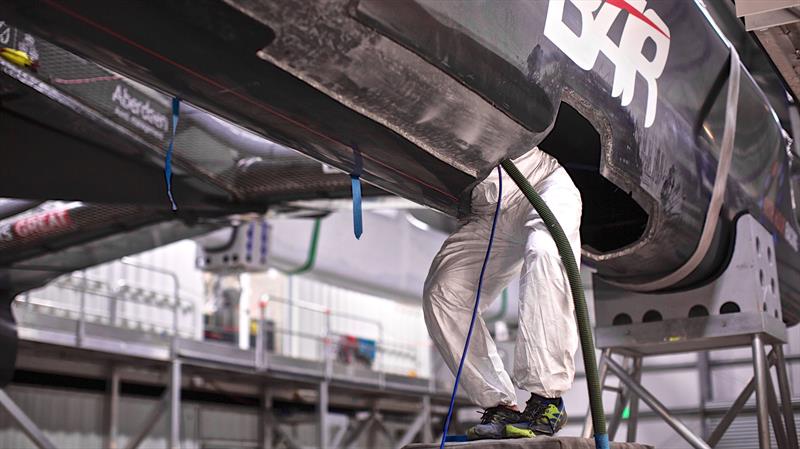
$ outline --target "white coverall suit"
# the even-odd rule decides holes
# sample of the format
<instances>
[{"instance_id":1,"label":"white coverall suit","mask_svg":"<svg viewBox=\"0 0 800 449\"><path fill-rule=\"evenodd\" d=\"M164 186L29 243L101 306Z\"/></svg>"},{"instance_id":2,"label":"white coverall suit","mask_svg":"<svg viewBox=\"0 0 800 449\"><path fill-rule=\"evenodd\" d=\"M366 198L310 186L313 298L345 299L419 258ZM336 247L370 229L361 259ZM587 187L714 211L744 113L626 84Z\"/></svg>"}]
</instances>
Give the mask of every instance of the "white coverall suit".
<instances>
[{"instance_id":1,"label":"white coverall suit","mask_svg":"<svg viewBox=\"0 0 800 449\"><path fill-rule=\"evenodd\" d=\"M572 386L575 371L574 358L579 342L570 287L554 241L541 218L508 175L503 171L502 199L492 250L484 278L480 308L483 313L516 273L520 273L519 326L517 335L513 379L516 387L549 398L559 397ZM498 191L498 173L494 169L491 175L473 189L471 213L446 240L434 259L424 286L423 303L425 321L432 339L453 373L457 371L472 314L480 272L487 248ZM548 154L536 148L513 161L554 213L570 242L576 261L580 261L580 225L582 206L580 193L565 170ZM482 317L478 315L460 382L471 399L483 409L500 405L513 406L517 404L516 392Z\"/></svg>"}]
</instances>

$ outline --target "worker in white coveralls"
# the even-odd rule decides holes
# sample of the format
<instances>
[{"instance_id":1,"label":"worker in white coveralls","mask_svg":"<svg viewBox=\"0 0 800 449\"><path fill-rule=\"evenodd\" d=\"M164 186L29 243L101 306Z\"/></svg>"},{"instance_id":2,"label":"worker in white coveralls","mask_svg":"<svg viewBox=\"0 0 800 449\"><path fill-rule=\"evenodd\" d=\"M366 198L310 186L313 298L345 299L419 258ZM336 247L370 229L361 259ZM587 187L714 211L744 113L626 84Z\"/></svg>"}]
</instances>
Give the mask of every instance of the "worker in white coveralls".
<instances>
[{"instance_id":1,"label":"worker in white coveralls","mask_svg":"<svg viewBox=\"0 0 800 449\"><path fill-rule=\"evenodd\" d=\"M502 199L491 255L486 269L481 297L491 300L480 304L480 311L486 310L517 273L520 278L519 319L513 375L508 374L483 319L478 315L460 383L471 399L485 410L480 423L469 429L466 436L472 439L527 437L558 432L567 421L562 396L572 385L575 371L574 358L579 342L570 286L555 243L542 219L504 171ZM495 169L489 177L474 188L471 201L471 212L446 240L434 259L424 287L424 316L430 335L451 371L456 372L461 358L474 304L479 276L486 252L498 195L498 174ZM551 156L536 148L513 161L549 206L569 239L576 261L580 261L580 226L582 206L580 193L563 167ZM524 409L519 406L514 386L532 393Z\"/></svg>"}]
</instances>

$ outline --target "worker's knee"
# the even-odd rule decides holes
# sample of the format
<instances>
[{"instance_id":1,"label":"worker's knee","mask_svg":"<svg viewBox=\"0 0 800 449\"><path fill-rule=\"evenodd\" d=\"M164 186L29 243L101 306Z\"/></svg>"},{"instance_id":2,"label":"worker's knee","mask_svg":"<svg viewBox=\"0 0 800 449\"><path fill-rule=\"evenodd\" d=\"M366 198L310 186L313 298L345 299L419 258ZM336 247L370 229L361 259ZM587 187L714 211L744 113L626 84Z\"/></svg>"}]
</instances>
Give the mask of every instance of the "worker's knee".
<instances>
[{"instance_id":1,"label":"worker's knee","mask_svg":"<svg viewBox=\"0 0 800 449\"><path fill-rule=\"evenodd\" d=\"M559 252L554 240L547 232L534 232L528 239L525 251L526 262L531 263L539 261L554 260L559 260Z\"/></svg>"},{"instance_id":2,"label":"worker's knee","mask_svg":"<svg viewBox=\"0 0 800 449\"><path fill-rule=\"evenodd\" d=\"M474 284L460 276L456 272L445 270L440 271L432 271L424 285L423 292L423 309L426 314L430 314L437 310L449 310L471 308L470 305L474 299Z\"/></svg>"}]
</instances>

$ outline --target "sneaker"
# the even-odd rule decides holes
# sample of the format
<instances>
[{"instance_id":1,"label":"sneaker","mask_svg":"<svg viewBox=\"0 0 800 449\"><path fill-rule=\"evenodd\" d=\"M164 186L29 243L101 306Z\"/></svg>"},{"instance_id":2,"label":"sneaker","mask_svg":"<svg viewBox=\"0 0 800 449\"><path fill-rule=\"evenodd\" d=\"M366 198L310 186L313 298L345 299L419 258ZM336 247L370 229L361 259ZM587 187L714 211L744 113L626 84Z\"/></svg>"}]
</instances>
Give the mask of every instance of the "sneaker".
<instances>
[{"instance_id":1,"label":"sneaker","mask_svg":"<svg viewBox=\"0 0 800 449\"><path fill-rule=\"evenodd\" d=\"M485 409L481 418L480 424L475 425L467 430L467 438L470 440L493 439L518 438L533 438L534 432L524 426L514 426L522 420L522 414L518 412L503 406L497 406Z\"/></svg>"},{"instance_id":2,"label":"sneaker","mask_svg":"<svg viewBox=\"0 0 800 449\"><path fill-rule=\"evenodd\" d=\"M532 393L530 398L526 404L525 410L521 413L522 417L519 423L515 424L516 427L522 427L532 431L535 435L553 435L559 431L566 424L568 419L562 398L545 398Z\"/></svg>"}]
</instances>

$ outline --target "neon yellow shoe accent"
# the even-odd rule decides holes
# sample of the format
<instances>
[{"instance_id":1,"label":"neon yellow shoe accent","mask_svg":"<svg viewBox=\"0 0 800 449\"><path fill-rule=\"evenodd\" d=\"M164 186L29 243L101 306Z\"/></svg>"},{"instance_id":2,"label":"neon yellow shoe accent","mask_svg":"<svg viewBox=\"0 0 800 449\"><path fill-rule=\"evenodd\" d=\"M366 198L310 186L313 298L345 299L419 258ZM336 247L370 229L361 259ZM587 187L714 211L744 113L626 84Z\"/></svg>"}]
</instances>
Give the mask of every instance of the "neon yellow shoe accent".
<instances>
[{"instance_id":1,"label":"neon yellow shoe accent","mask_svg":"<svg viewBox=\"0 0 800 449\"><path fill-rule=\"evenodd\" d=\"M505 438L534 438L535 434L532 430L519 428L511 424L507 424L505 427Z\"/></svg>"},{"instance_id":2,"label":"neon yellow shoe accent","mask_svg":"<svg viewBox=\"0 0 800 449\"><path fill-rule=\"evenodd\" d=\"M543 416L550 420L555 420L556 422L559 420L561 412L559 410L555 405L551 404L550 403L544 412L543 411Z\"/></svg>"}]
</instances>

